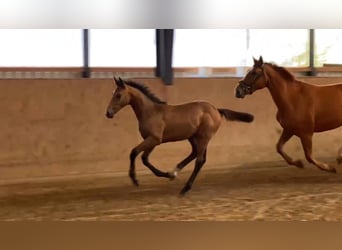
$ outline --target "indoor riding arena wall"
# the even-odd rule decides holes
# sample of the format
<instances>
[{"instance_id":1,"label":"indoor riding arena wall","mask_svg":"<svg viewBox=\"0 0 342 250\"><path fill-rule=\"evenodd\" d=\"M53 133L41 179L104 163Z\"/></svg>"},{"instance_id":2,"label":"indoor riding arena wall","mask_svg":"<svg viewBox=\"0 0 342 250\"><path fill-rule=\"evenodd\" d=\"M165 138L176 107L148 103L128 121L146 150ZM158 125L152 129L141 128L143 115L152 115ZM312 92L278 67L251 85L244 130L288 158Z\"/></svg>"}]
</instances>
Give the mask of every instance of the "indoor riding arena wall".
<instances>
[{"instance_id":1,"label":"indoor riding arena wall","mask_svg":"<svg viewBox=\"0 0 342 250\"><path fill-rule=\"evenodd\" d=\"M125 107L111 121L105 117L105 112L114 87L112 79L56 79L52 80L36 79L13 79L9 80L0 80L0 180L16 180L28 178L100 174L117 172L127 176L130 150L141 141L137 121L130 107ZM146 84L156 95L172 104L178 104L195 100L206 100L218 107L251 113L256 117L252 124L223 121L218 132L209 144L207 162L204 168L228 168L234 166L246 166L255 162L268 162L281 160L274 147L282 130L276 120L276 108L266 88L242 99L234 98L234 90L239 78L176 78L172 86L166 86L158 79L133 79ZM171 169L190 152L190 144L186 141L163 144L157 147L150 157L151 162L157 167L166 171ZM342 129L337 129L314 135L314 153L317 158L328 158L333 161L342 142ZM293 157L305 159L299 140L293 137L284 149ZM342 78L305 77L301 79L312 83L323 84L342 82ZM137 172L148 171L137 157ZM193 165L186 168L193 169Z\"/></svg>"}]
</instances>

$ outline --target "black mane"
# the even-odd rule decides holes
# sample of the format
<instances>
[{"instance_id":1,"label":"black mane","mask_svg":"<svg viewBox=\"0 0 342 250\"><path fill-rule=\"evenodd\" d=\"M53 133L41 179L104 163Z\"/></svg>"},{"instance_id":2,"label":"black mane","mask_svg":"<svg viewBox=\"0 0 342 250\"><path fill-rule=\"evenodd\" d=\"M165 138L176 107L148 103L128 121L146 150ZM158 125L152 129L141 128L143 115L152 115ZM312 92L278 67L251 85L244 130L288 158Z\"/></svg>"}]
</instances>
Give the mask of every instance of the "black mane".
<instances>
[{"instance_id":1,"label":"black mane","mask_svg":"<svg viewBox=\"0 0 342 250\"><path fill-rule=\"evenodd\" d=\"M124 83L130 86L139 90L140 91L147 97L152 101L159 104L167 104L167 102L160 100L156 95L152 93L148 87L141 83L138 83L131 80L123 80Z\"/></svg>"}]
</instances>

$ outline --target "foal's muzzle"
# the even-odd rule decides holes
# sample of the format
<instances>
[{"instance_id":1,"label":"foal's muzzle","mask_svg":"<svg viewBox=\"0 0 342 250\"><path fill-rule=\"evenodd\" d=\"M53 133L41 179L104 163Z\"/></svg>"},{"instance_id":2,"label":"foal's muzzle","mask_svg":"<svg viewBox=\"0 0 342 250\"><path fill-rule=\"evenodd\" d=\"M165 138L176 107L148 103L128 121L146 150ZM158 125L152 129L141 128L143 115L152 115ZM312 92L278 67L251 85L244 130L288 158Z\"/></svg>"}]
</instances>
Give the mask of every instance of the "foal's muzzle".
<instances>
[{"instance_id":1,"label":"foal's muzzle","mask_svg":"<svg viewBox=\"0 0 342 250\"><path fill-rule=\"evenodd\" d=\"M107 111L106 113L106 117L110 119L113 118L114 115L112 115L114 114Z\"/></svg>"}]
</instances>

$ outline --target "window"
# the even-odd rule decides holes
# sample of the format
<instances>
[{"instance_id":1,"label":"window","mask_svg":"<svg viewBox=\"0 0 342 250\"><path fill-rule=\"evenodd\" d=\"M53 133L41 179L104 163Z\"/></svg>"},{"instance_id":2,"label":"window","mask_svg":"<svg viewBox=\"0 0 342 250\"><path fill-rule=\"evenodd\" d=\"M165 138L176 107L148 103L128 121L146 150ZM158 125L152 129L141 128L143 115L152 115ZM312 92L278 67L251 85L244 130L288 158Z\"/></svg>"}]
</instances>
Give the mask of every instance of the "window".
<instances>
[{"instance_id":1,"label":"window","mask_svg":"<svg viewBox=\"0 0 342 250\"><path fill-rule=\"evenodd\" d=\"M239 66L245 65L246 61L246 51L247 47L246 38L246 29L177 29L175 32L174 41L173 64L174 67L216 67Z\"/></svg>"},{"instance_id":2,"label":"window","mask_svg":"<svg viewBox=\"0 0 342 250\"><path fill-rule=\"evenodd\" d=\"M287 66L307 66L309 63L309 31L305 29L214 29L176 29L175 36L173 64L176 67L228 67L251 66L253 63L252 57L259 57L261 54L266 61L273 61L279 64Z\"/></svg>"},{"instance_id":3,"label":"window","mask_svg":"<svg viewBox=\"0 0 342 250\"><path fill-rule=\"evenodd\" d=\"M97 66L108 67L156 67L156 54L155 33L155 29L92 29L89 31L90 37L90 54L89 63L91 67Z\"/></svg>"},{"instance_id":4,"label":"window","mask_svg":"<svg viewBox=\"0 0 342 250\"><path fill-rule=\"evenodd\" d=\"M314 58L315 66L323 66L323 64L342 64L342 29L316 29L315 32L315 56Z\"/></svg>"},{"instance_id":5,"label":"window","mask_svg":"<svg viewBox=\"0 0 342 250\"><path fill-rule=\"evenodd\" d=\"M285 66L309 66L309 30L305 29L252 29L248 32L250 32L249 50L248 54L250 54L249 65L253 65L252 55L257 59L261 55L265 61L270 62L274 62L280 65Z\"/></svg>"},{"instance_id":6,"label":"window","mask_svg":"<svg viewBox=\"0 0 342 250\"><path fill-rule=\"evenodd\" d=\"M0 29L0 66L13 67L18 66L33 67L46 66L44 67L59 66L82 66L83 62L82 47L82 30L74 29Z\"/></svg>"}]
</instances>

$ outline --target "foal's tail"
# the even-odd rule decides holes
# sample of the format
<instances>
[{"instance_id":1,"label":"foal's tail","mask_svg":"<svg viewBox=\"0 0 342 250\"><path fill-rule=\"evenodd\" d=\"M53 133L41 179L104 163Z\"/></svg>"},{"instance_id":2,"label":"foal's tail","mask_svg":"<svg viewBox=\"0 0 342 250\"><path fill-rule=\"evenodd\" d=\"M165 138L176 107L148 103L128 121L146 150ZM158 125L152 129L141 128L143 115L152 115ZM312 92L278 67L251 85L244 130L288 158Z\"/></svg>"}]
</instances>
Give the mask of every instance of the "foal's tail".
<instances>
[{"instance_id":1,"label":"foal's tail","mask_svg":"<svg viewBox=\"0 0 342 250\"><path fill-rule=\"evenodd\" d=\"M248 113L240 112L235 111L227 109L218 109L219 113L227 120L236 121L247 122L251 122L254 120L254 116Z\"/></svg>"}]
</instances>

